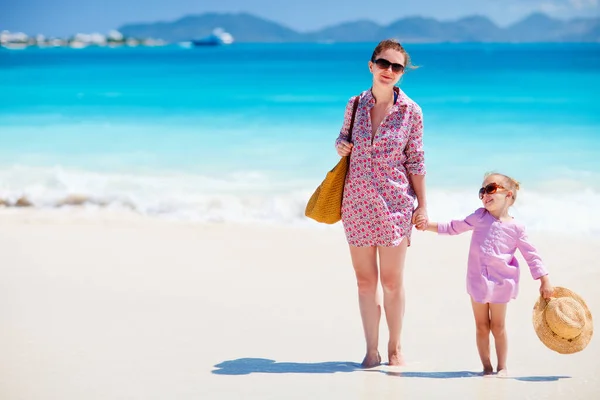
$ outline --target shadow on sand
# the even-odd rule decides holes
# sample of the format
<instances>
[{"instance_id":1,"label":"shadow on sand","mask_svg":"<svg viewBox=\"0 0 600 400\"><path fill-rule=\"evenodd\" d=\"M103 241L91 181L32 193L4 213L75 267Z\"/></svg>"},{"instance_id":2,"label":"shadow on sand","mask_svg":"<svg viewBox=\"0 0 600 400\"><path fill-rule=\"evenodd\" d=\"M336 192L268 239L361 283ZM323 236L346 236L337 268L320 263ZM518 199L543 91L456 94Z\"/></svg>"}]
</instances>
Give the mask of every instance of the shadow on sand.
<instances>
[{"instance_id":1,"label":"shadow on sand","mask_svg":"<svg viewBox=\"0 0 600 400\"><path fill-rule=\"evenodd\" d=\"M213 374L222 375L246 375L254 373L295 374L318 374L339 373L361 371L383 373L390 376L405 378L419 378L442 379L467 378L482 377L481 372L461 371L422 372L410 371L392 371L377 369L372 369L366 370L362 369L359 363L343 361L337 361L314 363L284 362L261 358L240 358L240 359L224 361L214 366ZM562 379L571 378L568 376L530 376L510 377L502 377L502 379L511 379L529 382L542 382L555 381Z\"/></svg>"},{"instance_id":2,"label":"shadow on sand","mask_svg":"<svg viewBox=\"0 0 600 400\"><path fill-rule=\"evenodd\" d=\"M351 372L361 370L360 364L351 362L332 362L310 363L282 362L260 358L240 358L240 359L225 361L215 365L212 373L222 375L245 375L253 373L315 373L319 374L326 373Z\"/></svg>"},{"instance_id":3,"label":"shadow on sand","mask_svg":"<svg viewBox=\"0 0 600 400\"><path fill-rule=\"evenodd\" d=\"M384 374L397 377L410 378L421 378L442 379L465 378L477 377L481 377L483 375L479 372L465 371L447 371L431 372L399 371L384 371L378 370L374 372L384 373Z\"/></svg>"},{"instance_id":4,"label":"shadow on sand","mask_svg":"<svg viewBox=\"0 0 600 400\"><path fill-rule=\"evenodd\" d=\"M374 372L384 373L391 376L407 378L430 378L441 379L458 378L479 377L483 377L482 372L461 371L439 372L424 372L402 371L393 371L371 370ZM542 382L557 381L560 379L565 379L572 378L569 376L510 376L498 377L493 375L488 378L519 380L519 381L534 382Z\"/></svg>"},{"instance_id":5,"label":"shadow on sand","mask_svg":"<svg viewBox=\"0 0 600 400\"><path fill-rule=\"evenodd\" d=\"M502 379L512 379L520 381L531 382L540 382L557 381L561 379L568 379L572 377L568 376L530 376L516 377L512 377L507 377Z\"/></svg>"}]
</instances>

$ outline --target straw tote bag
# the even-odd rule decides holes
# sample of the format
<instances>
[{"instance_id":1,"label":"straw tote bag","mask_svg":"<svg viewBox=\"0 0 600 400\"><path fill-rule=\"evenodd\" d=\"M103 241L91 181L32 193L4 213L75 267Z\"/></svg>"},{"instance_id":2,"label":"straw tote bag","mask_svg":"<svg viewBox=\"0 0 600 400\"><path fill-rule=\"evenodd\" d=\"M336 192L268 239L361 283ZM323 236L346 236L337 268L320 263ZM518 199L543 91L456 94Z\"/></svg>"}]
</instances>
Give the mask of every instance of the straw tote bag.
<instances>
[{"instance_id":1,"label":"straw tote bag","mask_svg":"<svg viewBox=\"0 0 600 400\"><path fill-rule=\"evenodd\" d=\"M343 156L331 171L328 172L324 180L317 188L310 198L306 206L305 213L306 216L318 222L329 224L333 224L337 222L341 219L341 207L344 185L350 161L350 156ZM357 95L354 100L353 108L349 130L348 141L351 142L352 138L352 132L359 98Z\"/></svg>"}]
</instances>

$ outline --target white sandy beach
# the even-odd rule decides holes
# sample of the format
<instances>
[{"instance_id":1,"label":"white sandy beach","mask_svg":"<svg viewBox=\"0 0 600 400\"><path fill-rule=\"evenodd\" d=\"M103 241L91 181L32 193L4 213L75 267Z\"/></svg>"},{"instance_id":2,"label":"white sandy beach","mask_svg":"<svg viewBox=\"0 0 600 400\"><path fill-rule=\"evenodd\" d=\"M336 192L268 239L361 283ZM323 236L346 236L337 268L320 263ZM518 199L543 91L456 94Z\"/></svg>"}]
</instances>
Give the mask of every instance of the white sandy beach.
<instances>
[{"instance_id":1,"label":"white sandy beach","mask_svg":"<svg viewBox=\"0 0 600 400\"><path fill-rule=\"evenodd\" d=\"M107 212L91 217L77 210L69 213L32 210L0 209L0 400L227 399L440 399L592 399L600 397L600 343L596 336L582 353L560 356L543 346L534 333L530 315L539 290L522 259L521 293L509 306L507 326L509 337L509 379L477 377L481 369L474 341L474 324L464 282L469 235L446 237L414 231L406 269L407 308L402 344L408 364L399 368L382 367L367 371L357 369L365 351L352 268L341 226L319 229L258 225L198 224L165 221ZM532 233L531 238L544 258L554 284L570 288L583 296L597 319L600 311L599 271L597 256L600 238L559 237ZM382 322L380 350L385 355L387 332Z\"/></svg>"}]
</instances>

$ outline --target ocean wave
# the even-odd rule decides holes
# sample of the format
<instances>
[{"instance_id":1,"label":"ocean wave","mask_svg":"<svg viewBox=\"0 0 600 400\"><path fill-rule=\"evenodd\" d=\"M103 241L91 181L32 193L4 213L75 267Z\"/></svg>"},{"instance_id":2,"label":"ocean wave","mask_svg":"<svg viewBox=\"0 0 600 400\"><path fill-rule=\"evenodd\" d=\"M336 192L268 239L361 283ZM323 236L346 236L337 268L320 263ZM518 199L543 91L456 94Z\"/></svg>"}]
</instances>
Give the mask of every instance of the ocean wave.
<instances>
[{"instance_id":1,"label":"ocean wave","mask_svg":"<svg viewBox=\"0 0 600 400\"><path fill-rule=\"evenodd\" d=\"M247 222L312 225L323 226L304 217L305 204L318 183L299 179L274 179L259 172L246 171L217 177L179 173L129 174L105 173L68 169L59 167L47 168L13 166L9 168L0 168L0 207L29 207L47 209L79 208L92 210L105 209L120 209L144 215L170 219L203 222ZM552 185L520 191L518 199L510 212L532 231L600 236L600 216L596 211L596 206L600 201L600 192L597 188L577 186L576 190L561 191L565 181L559 185ZM440 221L463 218L482 205L472 189L428 187L429 213L431 220Z\"/></svg>"},{"instance_id":2,"label":"ocean wave","mask_svg":"<svg viewBox=\"0 0 600 400\"><path fill-rule=\"evenodd\" d=\"M302 221L305 201L310 193L302 190L307 184L301 180L275 182L262 173L249 171L237 172L217 177L179 173L104 173L55 167L51 168L14 166L0 170L0 207L31 207L48 209L70 207L82 207L91 209L106 208L126 209L146 215L196 221L248 222L255 221L268 221L290 223Z\"/></svg>"}]
</instances>

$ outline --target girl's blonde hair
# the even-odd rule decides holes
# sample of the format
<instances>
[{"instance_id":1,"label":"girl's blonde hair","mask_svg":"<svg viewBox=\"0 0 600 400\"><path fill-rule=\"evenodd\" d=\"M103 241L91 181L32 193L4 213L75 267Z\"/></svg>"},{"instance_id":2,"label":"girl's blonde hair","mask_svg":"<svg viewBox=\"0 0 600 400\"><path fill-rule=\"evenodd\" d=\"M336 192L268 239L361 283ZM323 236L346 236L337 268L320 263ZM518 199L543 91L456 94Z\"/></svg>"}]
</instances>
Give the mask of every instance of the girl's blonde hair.
<instances>
[{"instance_id":1,"label":"girl's blonde hair","mask_svg":"<svg viewBox=\"0 0 600 400\"><path fill-rule=\"evenodd\" d=\"M516 200L517 196L517 192L520 188L520 183L512 177L496 172L487 172L484 176L484 180L491 176L496 176L500 177L505 185L506 189L510 190L513 194L512 193L513 205Z\"/></svg>"}]
</instances>

